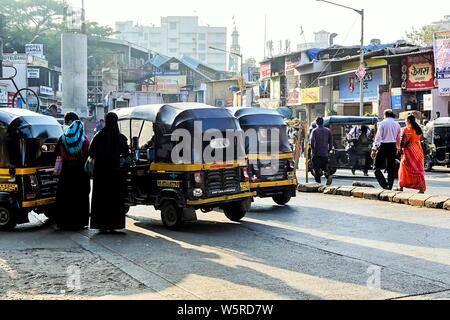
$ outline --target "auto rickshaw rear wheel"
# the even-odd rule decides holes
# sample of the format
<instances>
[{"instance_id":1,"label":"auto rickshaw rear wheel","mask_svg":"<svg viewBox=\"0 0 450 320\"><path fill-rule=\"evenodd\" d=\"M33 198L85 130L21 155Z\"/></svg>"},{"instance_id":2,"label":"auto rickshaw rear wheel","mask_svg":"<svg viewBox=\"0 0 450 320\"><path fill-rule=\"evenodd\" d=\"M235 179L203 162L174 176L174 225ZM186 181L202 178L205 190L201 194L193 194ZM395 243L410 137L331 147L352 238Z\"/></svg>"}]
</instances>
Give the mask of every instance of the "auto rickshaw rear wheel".
<instances>
[{"instance_id":1,"label":"auto rickshaw rear wheel","mask_svg":"<svg viewBox=\"0 0 450 320\"><path fill-rule=\"evenodd\" d=\"M183 212L182 208L180 208L172 201L166 201L162 204L161 209L161 218L164 225L167 229L172 230L178 230L182 227L184 223L183 218Z\"/></svg>"},{"instance_id":2,"label":"auto rickshaw rear wheel","mask_svg":"<svg viewBox=\"0 0 450 320\"><path fill-rule=\"evenodd\" d=\"M277 204L282 206L287 205L290 201L292 197L290 195L282 194L284 195L275 196L273 197L273 201Z\"/></svg>"},{"instance_id":3,"label":"auto rickshaw rear wheel","mask_svg":"<svg viewBox=\"0 0 450 320\"><path fill-rule=\"evenodd\" d=\"M12 211L8 208L4 206L0 206L0 231L8 231L14 229L17 223L16 222L16 218Z\"/></svg>"},{"instance_id":4,"label":"auto rickshaw rear wheel","mask_svg":"<svg viewBox=\"0 0 450 320\"><path fill-rule=\"evenodd\" d=\"M250 209L251 204L251 200L245 200L243 201L231 203L227 205L222 208L224 212L226 217L230 220L234 222L240 222L245 216Z\"/></svg>"}]
</instances>

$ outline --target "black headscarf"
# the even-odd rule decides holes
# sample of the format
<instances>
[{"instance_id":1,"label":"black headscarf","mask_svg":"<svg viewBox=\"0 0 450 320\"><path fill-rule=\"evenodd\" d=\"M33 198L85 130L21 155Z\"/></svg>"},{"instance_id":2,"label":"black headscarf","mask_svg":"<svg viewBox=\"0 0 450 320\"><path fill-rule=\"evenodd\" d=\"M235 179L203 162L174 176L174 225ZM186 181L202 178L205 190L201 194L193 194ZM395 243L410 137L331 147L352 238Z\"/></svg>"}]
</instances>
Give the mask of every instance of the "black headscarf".
<instances>
[{"instance_id":1,"label":"black headscarf","mask_svg":"<svg viewBox=\"0 0 450 320\"><path fill-rule=\"evenodd\" d=\"M103 133L106 137L106 151L109 157L109 158L116 159L120 157L120 150L119 146L120 132L118 124L118 118L117 114L111 112L106 115L105 120L105 127L102 129Z\"/></svg>"}]
</instances>

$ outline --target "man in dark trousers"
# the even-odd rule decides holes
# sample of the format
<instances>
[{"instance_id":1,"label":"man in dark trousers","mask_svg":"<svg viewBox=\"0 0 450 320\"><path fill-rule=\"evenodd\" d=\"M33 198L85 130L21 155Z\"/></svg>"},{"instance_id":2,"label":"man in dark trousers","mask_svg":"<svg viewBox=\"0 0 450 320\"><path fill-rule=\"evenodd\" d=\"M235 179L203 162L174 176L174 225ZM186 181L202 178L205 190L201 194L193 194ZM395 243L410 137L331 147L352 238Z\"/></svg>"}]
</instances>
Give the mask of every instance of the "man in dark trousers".
<instances>
[{"instance_id":1,"label":"man in dark trousers","mask_svg":"<svg viewBox=\"0 0 450 320\"><path fill-rule=\"evenodd\" d=\"M375 158L375 175L381 187L387 190L392 190L394 185L396 165L396 155L400 152L401 134L401 127L395 120L395 113L391 110L386 110L384 115L385 119L378 124L378 130L372 151L372 157ZM382 171L386 166L387 162L388 181L387 182Z\"/></svg>"},{"instance_id":2,"label":"man in dark trousers","mask_svg":"<svg viewBox=\"0 0 450 320\"><path fill-rule=\"evenodd\" d=\"M324 119L320 117L316 119L317 128L312 131L311 138L311 150L314 173L315 179L317 183L321 184L321 171L323 171L327 180L327 185L332 185L332 175L329 174L328 164L329 158L329 153L333 147L332 134L330 129L324 127Z\"/></svg>"}]
</instances>

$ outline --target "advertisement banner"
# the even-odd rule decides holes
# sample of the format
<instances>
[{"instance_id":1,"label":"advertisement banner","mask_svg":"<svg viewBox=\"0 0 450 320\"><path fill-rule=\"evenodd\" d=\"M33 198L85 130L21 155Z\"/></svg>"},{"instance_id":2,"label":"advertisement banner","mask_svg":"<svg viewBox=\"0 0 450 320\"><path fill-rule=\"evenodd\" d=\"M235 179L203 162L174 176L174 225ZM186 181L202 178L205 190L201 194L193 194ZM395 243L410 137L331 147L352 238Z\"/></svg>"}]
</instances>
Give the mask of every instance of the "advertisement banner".
<instances>
[{"instance_id":1,"label":"advertisement banner","mask_svg":"<svg viewBox=\"0 0 450 320\"><path fill-rule=\"evenodd\" d=\"M309 88L303 89L301 90L300 101L301 104L313 104L320 103L321 101L321 88L319 87L315 87L313 88Z\"/></svg>"},{"instance_id":2,"label":"advertisement banner","mask_svg":"<svg viewBox=\"0 0 450 320\"><path fill-rule=\"evenodd\" d=\"M300 90L299 88L295 88L290 90L289 91L287 105L290 106L294 106L299 104L300 102Z\"/></svg>"},{"instance_id":3,"label":"advertisement banner","mask_svg":"<svg viewBox=\"0 0 450 320\"><path fill-rule=\"evenodd\" d=\"M5 61L15 64L27 64L28 62L28 55L26 54L4 54L2 55L3 61L7 62Z\"/></svg>"},{"instance_id":4,"label":"advertisement banner","mask_svg":"<svg viewBox=\"0 0 450 320\"><path fill-rule=\"evenodd\" d=\"M408 56L406 59L406 74L407 72L406 90L411 91L415 91L430 90L434 88L434 65L433 58L431 54L423 55ZM402 69L405 70L405 68Z\"/></svg>"},{"instance_id":5,"label":"advertisement banner","mask_svg":"<svg viewBox=\"0 0 450 320\"><path fill-rule=\"evenodd\" d=\"M339 78L340 98L340 103L358 103L360 100L360 86L359 81L356 74L348 74L342 76ZM363 82L364 102L373 102L378 101L379 95L379 86L385 84L384 77L383 69L378 69L374 70L368 70L364 78Z\"/></svg>"},{"instance_id":6,"label":"advertisement banner","mask_svg":"<svg viewBox=\"0 0 450 320\"><path fill-rule=\"evenodd\" d=\"M41 86L40 85L40 89L39 91L41 95L53 96L54 92L52 88L51 87Z\"/></svg>"},{"instance_id":7,"label":"advertisement banner","mask_svg":"<svg viewBox=\"0 0 450 320\"><path fill-rule=\"evenodd\" d=\"M271 63L269 62L270 63L261 64L260 69L260 73L261 79L270 78L271 76Z\"/></svg>"},{"instance_id":8,"label":"advertisement banner","mask_svg":"<svg viewBox=\"0 0 450 320\"><path fill-rule=\"evenodd\" d=\"M186 76L156 76L156 85L144 85L142 90L148 92L154 92L164 94L179 94L181 89L187 85L187 80Z\"/></svg>"},{"instance_id":9,"label":"advertisement banner","mask_svg":"<svg viewBox=\"0 0 450 320\"><path fill-rule=\"evenodd\" d=\"M434 35L434 43L435 63L439 95L442 96L450 96L450 30L445 32L439 32Z\"/></svg>"},{"instance_id":10,"label":"advertisement banner","mask_svg":"<svg viewBox=\"0 0 450 320\"><path fill-rule=\"evenodd\" d=\"M300 57L287 57L285 60L285 72L291 71L295 69L298 64L299 66L300 61Z\"/></svg>"},{"instance_id":11,"label":"advertisement banner","mask_svg":"<svg viewBox=\"0 0 450 320\"><path fill-rule=\"evenodd\" d=\"M424 100L424 111L432 111L433 109L433 95L431 94L427 94L423 96Z\"/></svg>"}]
</instances>

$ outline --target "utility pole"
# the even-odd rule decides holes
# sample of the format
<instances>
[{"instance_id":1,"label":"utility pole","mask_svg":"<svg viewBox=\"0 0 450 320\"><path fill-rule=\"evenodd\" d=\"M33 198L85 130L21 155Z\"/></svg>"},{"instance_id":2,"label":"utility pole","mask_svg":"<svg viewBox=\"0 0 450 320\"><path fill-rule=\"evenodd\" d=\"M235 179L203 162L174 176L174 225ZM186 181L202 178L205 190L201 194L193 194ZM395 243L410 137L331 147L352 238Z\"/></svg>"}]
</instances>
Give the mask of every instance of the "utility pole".
<instances>
[{"instance_id":1,"label":"utility pole","mask_svg":"<svg viewBox=\"0 0 450 320\"><path fill-rule=\"evenodd\" d=\"M364 9L359 10L354 8L336 3L326 0L315 0L319 2L324 2L333 5L348 9L357 12L361 17L361 35L360 58L360 66L357 72L358 77L360 82L360 101L359 112L360 116L364 116L364 80L366 72L365 68L364 57L365 52L364 51Z\"/></svg>"}]
</instances>

